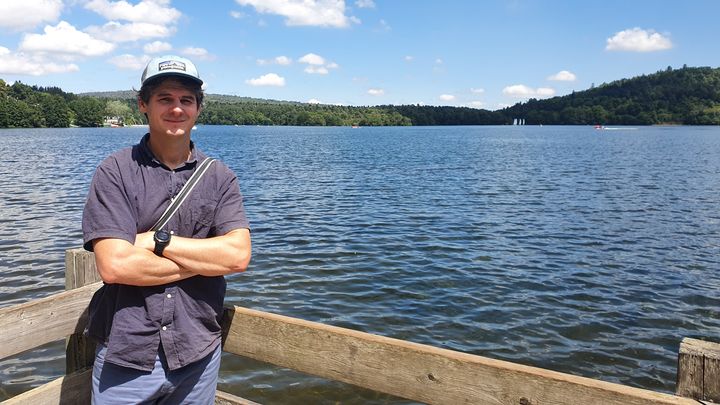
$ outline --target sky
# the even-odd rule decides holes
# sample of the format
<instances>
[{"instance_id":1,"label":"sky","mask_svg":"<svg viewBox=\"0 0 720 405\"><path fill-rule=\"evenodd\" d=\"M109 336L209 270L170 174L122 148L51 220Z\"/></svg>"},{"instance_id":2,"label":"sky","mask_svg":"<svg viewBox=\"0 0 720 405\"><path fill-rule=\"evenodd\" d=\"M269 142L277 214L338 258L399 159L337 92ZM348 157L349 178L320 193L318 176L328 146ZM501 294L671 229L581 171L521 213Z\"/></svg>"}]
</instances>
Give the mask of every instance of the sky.
<instances>
[{"instance_id":1,"label":"sky","mask_svg":"<svg viewBox=\"0 0 720 405\"><path fill-rule=\"evenodd\" d=\"M495 110L534 98L543 99L583 90L604 83L686 65L720 67L720 0L443 0L0 0L0 78L9 83L20 81L28 85L55 86L72 93L137 89L143 68L152 57L173 54L185 56L196 63L208 93L314 103L361 106L395 104L445 105Z\"/></svg>"}]
</instances>

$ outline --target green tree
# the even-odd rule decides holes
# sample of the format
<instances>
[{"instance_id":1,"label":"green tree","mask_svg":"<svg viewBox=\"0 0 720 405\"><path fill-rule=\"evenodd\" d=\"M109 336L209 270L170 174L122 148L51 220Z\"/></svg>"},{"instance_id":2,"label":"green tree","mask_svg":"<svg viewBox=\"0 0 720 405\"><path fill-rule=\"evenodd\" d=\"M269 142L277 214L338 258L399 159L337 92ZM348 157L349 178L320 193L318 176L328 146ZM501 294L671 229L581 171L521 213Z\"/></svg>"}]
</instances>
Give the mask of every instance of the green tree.
<instances>
[{"instance_id":1,"label":"green tree","mask_svg":"<svg viewBox=\"0 0 720 405\"><path fill-rule=\"evenodd\" d=\"M104 119L105 103L93 97L81 97L70 102L70 107L75 114L75 125L83 127L94 127L101 126Z\"/></svg>"},{"instance_id":2,"label":"green tree","mask_svg":"<svg viewBox=\"0 0 720 405\"><path fill-rule=\"evenodd\" d=\"M43 115L37 107L33 106L22 100L18 100L9 97L2 103L0 103L0 127L19 128L42 127L44 123Z\"/></svg>"},{"instance_id":3,"label":"green tree","mask_svg":"<svg viewBox=\"0 0 720 405\"><path fill-rule=\"evenodd\" d=\"M39 105L44 117L44 126L51 127L70 127L70 110L64 98L58 95L53 95L46 93L39 93L34 97L38 100Z\"/></svg>"},{"instance_id":4,"label":"green tree","mask_svg":"<svg viewBox=\"0 0 720 405\"><path fill-rule=\"evenodd\" d=\"M133 115L133 111L127 103L117 100L110 100L106 102L105 110L105 114L107 117L119 119L120 122L125 123L130 123L134 121Z\"/></svg>"}]
</instances>

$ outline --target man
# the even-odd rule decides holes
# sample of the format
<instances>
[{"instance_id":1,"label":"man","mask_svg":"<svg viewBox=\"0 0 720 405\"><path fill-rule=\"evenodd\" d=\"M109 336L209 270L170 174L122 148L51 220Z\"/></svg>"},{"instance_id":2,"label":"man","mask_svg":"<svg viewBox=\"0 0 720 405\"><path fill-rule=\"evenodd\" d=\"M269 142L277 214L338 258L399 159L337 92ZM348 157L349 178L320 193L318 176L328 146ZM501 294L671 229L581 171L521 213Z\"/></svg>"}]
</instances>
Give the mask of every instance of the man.
<instances>
[{"instance_id":1,"label":"man","mask_svg":"<svg viewBox=\"0 0 720 405\"><path fill-rule=\"evenodd\" d=\"M213 404L220 361L221 321L226 284L224 275L245 271L251 255L250 233L236 176L222 162L214 161L165 228L157 232L149 231L206 156L196 148L190 138L191 131L201 110L203 96L202 81L194 64L187 59L175 56L164 56L150 61L142 75L138 106L148 119L149 131L137 145L114 153L99 165L94 175L83 214L84 247L95 252L96 264L104 285L94 296L90 305L90 317L86 332L99 342L93 370L93 404L165 403Z\"/></svg>"}]
</instances>

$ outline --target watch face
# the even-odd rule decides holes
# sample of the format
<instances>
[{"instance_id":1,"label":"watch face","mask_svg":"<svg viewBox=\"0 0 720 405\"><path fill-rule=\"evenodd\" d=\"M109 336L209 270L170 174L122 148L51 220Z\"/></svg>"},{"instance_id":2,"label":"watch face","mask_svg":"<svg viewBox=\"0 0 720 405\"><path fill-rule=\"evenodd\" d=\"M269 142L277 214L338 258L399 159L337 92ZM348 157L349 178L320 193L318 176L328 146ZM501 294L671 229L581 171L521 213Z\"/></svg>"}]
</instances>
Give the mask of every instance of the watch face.
<instances>
[{"instance_id":1,"label":"watch face","mask_svg":"<svg viewBox=\"0 0 720 405\"><path fill-rule=\"evenodd\" d=\"M166 231L162 230L160 230L155 233L154 238L157 242L161 243L165 243L169 242L170 238L170 233Z\"/></svg>"}]
</instances>

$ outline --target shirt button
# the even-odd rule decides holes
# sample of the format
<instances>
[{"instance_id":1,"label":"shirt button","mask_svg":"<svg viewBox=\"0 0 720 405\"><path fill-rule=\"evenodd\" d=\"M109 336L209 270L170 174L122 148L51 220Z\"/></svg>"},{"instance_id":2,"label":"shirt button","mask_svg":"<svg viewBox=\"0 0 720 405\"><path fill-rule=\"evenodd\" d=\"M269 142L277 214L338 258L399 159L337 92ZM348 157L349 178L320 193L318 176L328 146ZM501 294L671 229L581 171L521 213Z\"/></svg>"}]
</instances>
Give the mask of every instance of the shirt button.
<instances>
[{"instance_id":1,"label":"shirt button","mask_svg":"<svg viewBox=\"0 0 720 405\"><path fill-rule=\"evenodd\" d=\"M166 296L167 298L171 298L172 296L172 295L168 293Z\"/></svg>"},{"instance_id":2,"label":"shirt button","mask_svg":"<svg viewBox=\"0 0 720 405\"><path fill-rule=\"evenodd\" d=\"M162 326L162 330L164 331L167 330L167 326Z\"/></svg>"}]
</instances>

